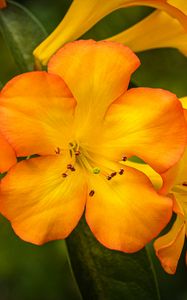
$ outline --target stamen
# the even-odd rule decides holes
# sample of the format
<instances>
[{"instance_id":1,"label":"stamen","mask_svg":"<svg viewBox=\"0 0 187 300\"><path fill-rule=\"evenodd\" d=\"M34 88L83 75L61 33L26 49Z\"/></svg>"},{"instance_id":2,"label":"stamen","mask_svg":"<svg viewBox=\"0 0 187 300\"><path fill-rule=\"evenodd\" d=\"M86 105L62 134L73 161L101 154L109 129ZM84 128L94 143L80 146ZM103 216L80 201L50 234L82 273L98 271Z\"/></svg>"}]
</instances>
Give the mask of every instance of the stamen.
<instances>
[{"instance_id":1,"label":"stamen","mask_svg":"<svg viewBox=\"0 0 187 300\"><path fill-rule=\"evenodd\" d=\"M59 147L58 146L55 150L56 155L57 154L60 154L61 151Z\"/></svg>"},{"instance_id":2,"label":"stamen","mask_svg":"<svg viewBox=\"0 0 187 300\"><path fill-rule=\"evenodd\" d=\"M68 170L75 171L76 170L74 166L72 164L68 164L67 167Z\"/></svg>"},{"instance_id":3,"label":"stamen","mask_svg":"<svg viewBox=\"0 0 187 300\"><path fill-rule=\"evenodd\" d=\"M72 164L68 164L67 167L67 169L71 170L72 166L73 168Z\"/></svg>"},{"instance_id":4,"label":"stamen","mask_svg":"<svg viewBox=\"0 0 187 300\"><path fill-rule=\"evenodd\" d=\"M64 177L64 178L68 176L67 173L62 173L62 177Z\"/></svg>"},{"instance_id":5,"label":"stamen","mask_svg":"<svg viewBox=\"0 0 187 300\"><path fill-rule=\"evenodd\" d=\"M92 197L93 197L93 196L95 193L94 189L93 191L92 189L89 193L89 196Z\"/></svg>"},{"instance_id":6,"label":"stamen","mask_svg":"<svg viewBox=\"0 0 187 300\"><path fill-rule=\"evenodd\" d=\"M75 144L71 142L70 141L69 146L72 148L74 148Z\"/></svg>"},{"instance_id":7,"label":"stamen","mask_svg":"<svg viewBox=\"0 0 187 300\"><path fill-rule=\"evenodd\" d=\"M124 171L124 169L122 167L119 171L119 174L122 175L123 175Z\"/></svg>"},{"instance_id":8,"label":"stamen","mask_svg":"<svg viewBox=\"0 0 187 300\"><path fill-rule=\"evenodd\" d=\"M107 180L111 180L112 178L111 174L110 176L109 174L107 177Z\"/></svg>"},{"instance_id":9,"label":"stamen","mask_svg":"<svg viewBox=\"0 0 187 300\"><path fill-rule=\"evenodd\" d=\"M76 151L75 152L76 157L77 156L80 155L80 151L78 150Z\"/></svg>"},{"instance_id":10,"label":"stamen","mask_svg":"<svg viewBox=\"0 0 187 300\"><path fill-rule=\"evenodd\" d=\"M113 172L109 175L112 177L116 176L117 174L117 172Z\"/></svg>"},{"instance_id":11,"label":"stamen","mask_svg":"<svg viewBox=\"0 0 187 300\"><path fill-rule=\"evenodd\" d=\"M183 182L182 184L183 186L187 186L187 182Z\"/></svg>"},{"instance_id":12,"label":"stamen","mask_svg":"<svg viewBox=\"0 0 187 300\"><path fill-rule=\"evenodd\" d=\"M72 172L76 171L76 169L72 166L70 169Z\"/></svg>"},{"instance_id":13,"label":"stamen","mask_svg":"<svg viewBox=\"0 0 187 300\"><path fill-rule=\"evenodd\" d=\"M122 158L122 161L126 161L127 159L126 155L125 157L124 155Z\"/></svg>"}]
</instances>

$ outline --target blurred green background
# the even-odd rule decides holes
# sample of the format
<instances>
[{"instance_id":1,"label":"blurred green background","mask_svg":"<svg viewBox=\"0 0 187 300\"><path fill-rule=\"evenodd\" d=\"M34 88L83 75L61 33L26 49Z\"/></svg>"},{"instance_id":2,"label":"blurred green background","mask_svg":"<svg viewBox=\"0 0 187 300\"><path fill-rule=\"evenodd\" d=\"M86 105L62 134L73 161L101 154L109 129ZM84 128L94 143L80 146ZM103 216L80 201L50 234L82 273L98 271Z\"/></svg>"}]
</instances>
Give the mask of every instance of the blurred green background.
<instances>
[{"instance_id":1,"label":"blurred green background","mask_svg":"<svg viewBox=\"0 0 187 300\"><path fill-rule=\"evenodd\" d=\"M65 244L63 241L52 242L40 247L32 245L20 240L13 232L8 222L2 217L0 217L0 300L64 300L81 300L79 292L74 280L69 266ZM177 94L179 97L187 95L187 59L175 49L158 49L138 54L143 64L133 77L131 82L135 85L158 87L169 89ZM117 33L139 21L145 16L152 12L152 8L138 7L119 10L106 17L91 30L85 34L84 38L103 39ZM181 257L176 275L172 276L168 275L163 271L152 250L151 244L150 249L153 259L160 287L162 300L187 300L187 273L185 265L185 252ZM44 27L49 34L61 20L72 2L68 0L19 0L18 2L29 9L38 19ZM2 35L0 35L0 82L4 84L15 75L21 72L17 64L12 56L11 51L4 41Z\"/></svg>"}]
</instances>

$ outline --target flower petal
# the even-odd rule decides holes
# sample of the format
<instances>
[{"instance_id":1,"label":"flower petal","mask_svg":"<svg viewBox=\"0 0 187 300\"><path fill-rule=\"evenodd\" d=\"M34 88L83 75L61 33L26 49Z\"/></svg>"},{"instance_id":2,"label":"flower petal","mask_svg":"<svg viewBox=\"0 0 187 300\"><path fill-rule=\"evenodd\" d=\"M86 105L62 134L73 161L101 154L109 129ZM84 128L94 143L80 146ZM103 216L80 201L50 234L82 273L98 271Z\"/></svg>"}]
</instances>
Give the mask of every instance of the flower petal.
<instances>
[{"instance_id":1,"label":"flower petal","mask_svg":"<svg viewBox=\"0 0 187 300\"><path fill-rule=\"evenodd\" d=\"M12 148L1 134L0 135L0 172L5 172L12 166L17 162L14 150Z\"/></svg>"},{"instance_id":2,"label":"flower petal","mask_svg":"<svg viewBox=\"0 0 187 300\"><path fill-rule=\"evenodd\" d=\"M109 42L96 42L92 40L80 41L70 43L66 45L55 54L49 63L49 72L60 75L69 87L77 102L76 117L78 118L78 122L89 124L90 122L95 124L98 120L102 119L109 105L117 98L126 91L131 75L139 65L139 60L131 50L123 45Z\"/></svg>"},{"instance_id":3,"label":"flower petal","mask_svg":"<svg viewBox=\"0 0 187 300\"><path fill-rule=\"evenodd\" d=\"M167 0L167 3L175 7L180 10L186 15L187 15L187 2L183 0Z\"/></svg>"},{"instance_id":4,"label":"flower petal","mask_svg":"<svg viewBox=\"0 0 187 300\"><path fill-rule=\"evenodd\" d=\"M130 167L138 170L145 174L148 177L155 188L157 190L159 190L162 186L162 177L156 172L148 165L146 164L133 162L128 160L123 164L126 165Z\"/></svg>"},{"instance_id":5,"label":"flower petal","mask_svg":"<svg viewBox=\"0 0 187 300\"><path fill-rule=\"evenodd\" d=\"M1 128L2 132L14 149L15 149L18 156L25 156L33 154L55 154L55 150L57 147L64 148L71 131L70 123L72 123L75 101L62 79L56 75L48 74L45 72L30 72L18 76L11 80L3 89L0 96L0 110Z\"/></svg>"},{"instance_id":6,"label":"flower petal","mask_svg":"<svg viewBox=\"0 0 187 300\"><path fill-rule=\"evenodd\" d=\"M95 145L95 151L103 151L103 155L107 155L114 158L119 161L122 156L137 156L142 159L158 172L162 173L177 162L184 150L186 143L187 130L182 108L180 103L174 94L160 89L142 88L136 88L128 91L117 101L110 108L106 116L105 131L103 139L103 145L98 149Z\"/></svg>"},{"instance_id":7,"label":"flower petal","mask_svg":"<svg viewBox=\"0 0 187 300\"><path fill-rule=\"evenodd\" d=\"M187 195L187 190L186 186L187 182L187 148L186 148L183 154L183 155L177 164L175 165L164 173L162 174L163 182L163 186L160 192L163 193L161 194L167 193L172 189L175 194L177 193L176 198L180 197L180 193L184 194L185 192ZM184 117L185 115L185 119L187 122L187 109L186 111L187 105L187 97L184 97L179 99L183 107Z\"/></svg>"},{"instance_id":8,"label":"flower petal","mask_svg":"<svg viewBox=\"0 0 187 300\"><path fill-rule=\"evenodd\" d=\"M174 18L177 18L186 29L187 27L187 22L185 16L180 9L181 7L180 5L177 10L177 5L175 5L175 0L170 0L171 4L169 6L169 1L163 0L122 0L109 0L105 1L95 0L89 0L85 1L79 0L74 0L63 20L61 22L48 38L43 41L34 51L34 56L45 65L51 56L61 47L66 43L77 39L87 31L100 20L105 16L118 9L123 7L143 5L147 6L151 6L167 12Z\"/></svg>"},{"instance_id":9,"label":"flower petal","mask_svg":"<svg viewBox=\"0 0 187 300\"><path fill-rule=\"evenodd\" d=\"M132 168L126 167L123 175L117 175L109 181L99 175L93 175L90 179L90 189L94 190L95 194L87 200L86 211L86 220L96 238L104 245L109 248L126 252L134 252L139 250L160 232L170 219L172 210L172 200L166 197L160 196L157 194L148 178L142 173Z\"/></svg>"},{"instance_id":10,"label":"flower petal","mask_svg":"<svg viewBox=\"0 0 187 300\"><path fill-rule=\"evenodd\" d=\"M61 156L56 157L52 156L40 157L20 162L12 168L2 181L1 185L0 202L0 212L9 219L16 234L26 241L36 244L42 244L48 241L58 239L63 239L68 236L77 224L84 210L86 195L86 189L81 171L72 172L69 176L63 178L62 173L65 171L68 159Z\"/></svg>"},{"instance_id":11,"label":"flower petal","mask_svg":"<svg viewBox=\"0 0 187 300\"><path fill-rule=\"evenodd\" d=\"M176 271L177 266L182 250L184 244L185 236L185 224L183 218L177 216L177 218L174 224L169 232L165 235L159 238L155 241L154 246L156 253L156 254L160 261L165 271L170 274L174 274Z\"/></svg>"},{"instance_id":12,"label":"flower petal","mask_svg":"<svg viewBox=\"0 0 187 300\"><path fill-rule=\"evenodd\" d=\"M176 48L180 50L185 55L187 55L187 31L177 19L162 11L157 10L144 19L128 29L108 39L109 41L120 42L130 47L133 51L137 52L144 51L149 49L169 47Z\"/></svg>"}]
</instances>

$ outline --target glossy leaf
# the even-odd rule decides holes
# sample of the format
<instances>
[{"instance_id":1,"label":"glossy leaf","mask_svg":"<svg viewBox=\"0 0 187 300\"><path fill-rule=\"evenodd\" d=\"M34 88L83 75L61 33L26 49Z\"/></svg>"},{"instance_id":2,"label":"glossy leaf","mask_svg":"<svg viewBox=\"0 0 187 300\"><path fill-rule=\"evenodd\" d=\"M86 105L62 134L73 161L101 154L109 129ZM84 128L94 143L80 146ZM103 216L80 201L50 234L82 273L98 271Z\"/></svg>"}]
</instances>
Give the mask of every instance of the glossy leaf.
<instances>
[{"instance_id":1,"label":"glossy leaf","mask_svg":"<svg viewBox=\"0 0 187 300\"><path fill-rule=\"evenodd\" d=\"M82 219L77 227L67 240L67 245L70 259L75 276L84 300L105 300L103 299L112 300L126 299L131 300L156 300L160 299L159 296L151 262L145 249L133 254L126 254L121 252L109 250L96 241L93 235L90 231L84 219Z\"/></svg>"},{"instance_id":2,"label":"glossy leaf","mask_svg":"<svg viewBox=\"0 0 187 300\"><path fill-rule=\"evenodd\" d=\"M20 72L30 71L33 70L34 62L32 52L35 47L47 36L45 30L39 21L25 8L21 5L13 1L8 1L6 8L0 11L0 30L4 38L18 67Z\"/></svg>"}]
</instances>

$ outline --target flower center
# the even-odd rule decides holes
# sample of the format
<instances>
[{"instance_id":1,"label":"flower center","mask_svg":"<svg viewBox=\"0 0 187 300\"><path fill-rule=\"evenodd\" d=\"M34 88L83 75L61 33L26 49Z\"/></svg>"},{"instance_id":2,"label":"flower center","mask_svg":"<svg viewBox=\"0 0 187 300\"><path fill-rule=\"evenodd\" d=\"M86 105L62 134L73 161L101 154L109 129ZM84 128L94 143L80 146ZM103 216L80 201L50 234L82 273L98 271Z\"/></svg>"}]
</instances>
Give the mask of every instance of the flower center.
<instances>
[{"instance_id":1,"label":"flower center","mask_svg":"<svg viewBox=\"0 0 187 300\"><path fill-rule=\"evenodd\" d=\"M61 174L64 179L72 173L70 172L75 172L76 170L76 165L77 165L87 172L94 175L98 175L99 174L106 178L106 180L110 181L113 178L118 175L123 175L124 173L124 168L121 168L117 170L104 166L104 164L100 167L101 166L97 166L97 162L91 154L84 148L79 145L80 144L75 141L71 141L68 145L70 157L70 163L68 163L66 169L64 173ZM94 196L95 192L96 191L92 190L88 193L90 197ZM61 154L61 150L57 147L55 150L56 155L57 154ZM126 161L127 159L125 156L121 158L122 161Z\"/></svg>"}]
</instances>

